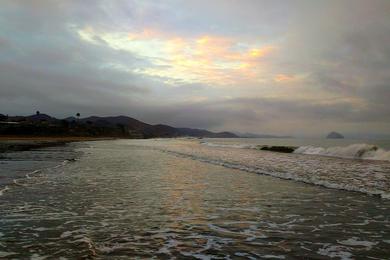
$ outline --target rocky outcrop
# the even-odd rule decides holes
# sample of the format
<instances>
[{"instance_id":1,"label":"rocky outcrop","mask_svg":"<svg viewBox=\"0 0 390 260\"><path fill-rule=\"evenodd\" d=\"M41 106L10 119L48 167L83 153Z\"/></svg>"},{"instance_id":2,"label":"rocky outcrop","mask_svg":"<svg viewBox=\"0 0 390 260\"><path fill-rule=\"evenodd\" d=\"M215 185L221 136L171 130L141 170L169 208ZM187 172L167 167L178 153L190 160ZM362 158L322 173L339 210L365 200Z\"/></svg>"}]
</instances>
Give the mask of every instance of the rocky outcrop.
<instances>
[{"instance_id":1,"label":"rocky outcrop","mask_svg":"<svg viewBox=\"0 0 390 260\"><path fill-rule=\"evenodd\" d=\"M343 139L344 137L343 135L337 132L333 132L335 131L331 132L327 135L327 137L325 138L330 139Z\"/></svg>"}]
</instances>

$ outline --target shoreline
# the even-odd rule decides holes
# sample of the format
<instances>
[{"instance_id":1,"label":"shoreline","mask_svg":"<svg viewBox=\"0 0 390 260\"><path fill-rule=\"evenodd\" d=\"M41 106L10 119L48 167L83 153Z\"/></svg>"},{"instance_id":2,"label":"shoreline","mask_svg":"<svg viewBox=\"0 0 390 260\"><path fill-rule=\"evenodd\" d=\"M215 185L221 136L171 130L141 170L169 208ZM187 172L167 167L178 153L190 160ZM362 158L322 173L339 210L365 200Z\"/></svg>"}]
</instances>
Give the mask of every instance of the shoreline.
<instances>
[{"instance_id":1,"label":"shoreline","mask_svg":"<svg viewBox=\"0 0 390 260\"><path fill-rule=\"evenodd\" d=\"M72 137L64 136L54 137L52 136L48 137L42 136L0 136L0 154L9 152L24 151L48 147L59 146L72 142L95 141L112 140L117 139L112 137Z\"/></svg>"}]
</instances>

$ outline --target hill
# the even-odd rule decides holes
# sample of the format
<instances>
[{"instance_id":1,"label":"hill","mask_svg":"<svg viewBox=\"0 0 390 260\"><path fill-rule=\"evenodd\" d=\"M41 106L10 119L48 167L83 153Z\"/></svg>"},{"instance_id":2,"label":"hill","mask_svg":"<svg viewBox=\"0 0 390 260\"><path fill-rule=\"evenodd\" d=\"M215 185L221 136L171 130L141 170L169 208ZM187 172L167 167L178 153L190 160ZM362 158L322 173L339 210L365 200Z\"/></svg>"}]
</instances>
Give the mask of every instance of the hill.
<instances>
[{"instance_id":1,"label":"hill","mask_svg":"<svg viewBox=\"0 0 390 260\"><path fill-rule=\"evenodd\" d=\"M242 138L294 138L291 136L281 136L277 135L263 134L247 133L243 133L235 132L235 134Z\"/></svg>"},{"instance_id":2,"label":"hill","mask_svg":"<svg viewBox=\"0 0 390 260\"><path fill-rule=\"evenodd\" d=\"M35 114L37 115L25 116L3 117L3 122L0 126L0 135L54 136L58 135L69 136L91 136L98 137L102 136L109 137L137 138L176 137L184 137L182 136L197 137L232 138L238 135L228 132L215 133L204 129L178 128L163 124L151 125L127 116L111 116L105 117L93 116L82 118L69 117L62 119L58 119L45 114Z\"/></svg>"}]
</instances>

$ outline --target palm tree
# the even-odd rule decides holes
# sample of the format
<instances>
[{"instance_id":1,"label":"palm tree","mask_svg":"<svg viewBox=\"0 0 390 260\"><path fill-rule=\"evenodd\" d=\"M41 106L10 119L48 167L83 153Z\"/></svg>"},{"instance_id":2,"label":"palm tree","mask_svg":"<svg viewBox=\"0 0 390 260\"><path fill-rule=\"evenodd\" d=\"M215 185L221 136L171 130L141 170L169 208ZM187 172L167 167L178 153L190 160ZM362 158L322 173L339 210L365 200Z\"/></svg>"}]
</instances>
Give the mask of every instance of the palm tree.
<instances>
[{"instance_id":1,"label":"palm tree","mask_svg":"<svg viewBox=\"0 0 390 260\"><path fill-rule=\"evenodd\" d=\"M80 113L76 113L77 118L79 119L80 117Z\"/></svg>"},{"instance_id":2,"label":"palm tree","mask_svg":"<svg viewBox=\"0 0 390 260\"><path fill-rule=\"evenodd\" d=\"M36 111L36 115L40 115L40 111Z\"/></svg>"}]
</instances>

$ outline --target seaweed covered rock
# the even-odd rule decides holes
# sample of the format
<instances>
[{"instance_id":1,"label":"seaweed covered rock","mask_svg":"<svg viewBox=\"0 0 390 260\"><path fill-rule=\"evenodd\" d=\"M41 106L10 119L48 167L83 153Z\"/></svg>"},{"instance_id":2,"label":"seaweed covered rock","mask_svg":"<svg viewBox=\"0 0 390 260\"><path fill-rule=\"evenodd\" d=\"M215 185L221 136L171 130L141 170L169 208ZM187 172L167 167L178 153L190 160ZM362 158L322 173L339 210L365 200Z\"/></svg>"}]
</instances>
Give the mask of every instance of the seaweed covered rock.
<instances>
[{"instance_id":1,"label":"seaweed covered rock","mask_svg":"<svg viewBox=\"0 0 390 260\"><path fill-rule=\"evenodd\" d=\"M264 146L259 149L261 150L277 152L288 153L292 153L295 149L295 147L285 146Z\"/></svg>"}]
</instances>

